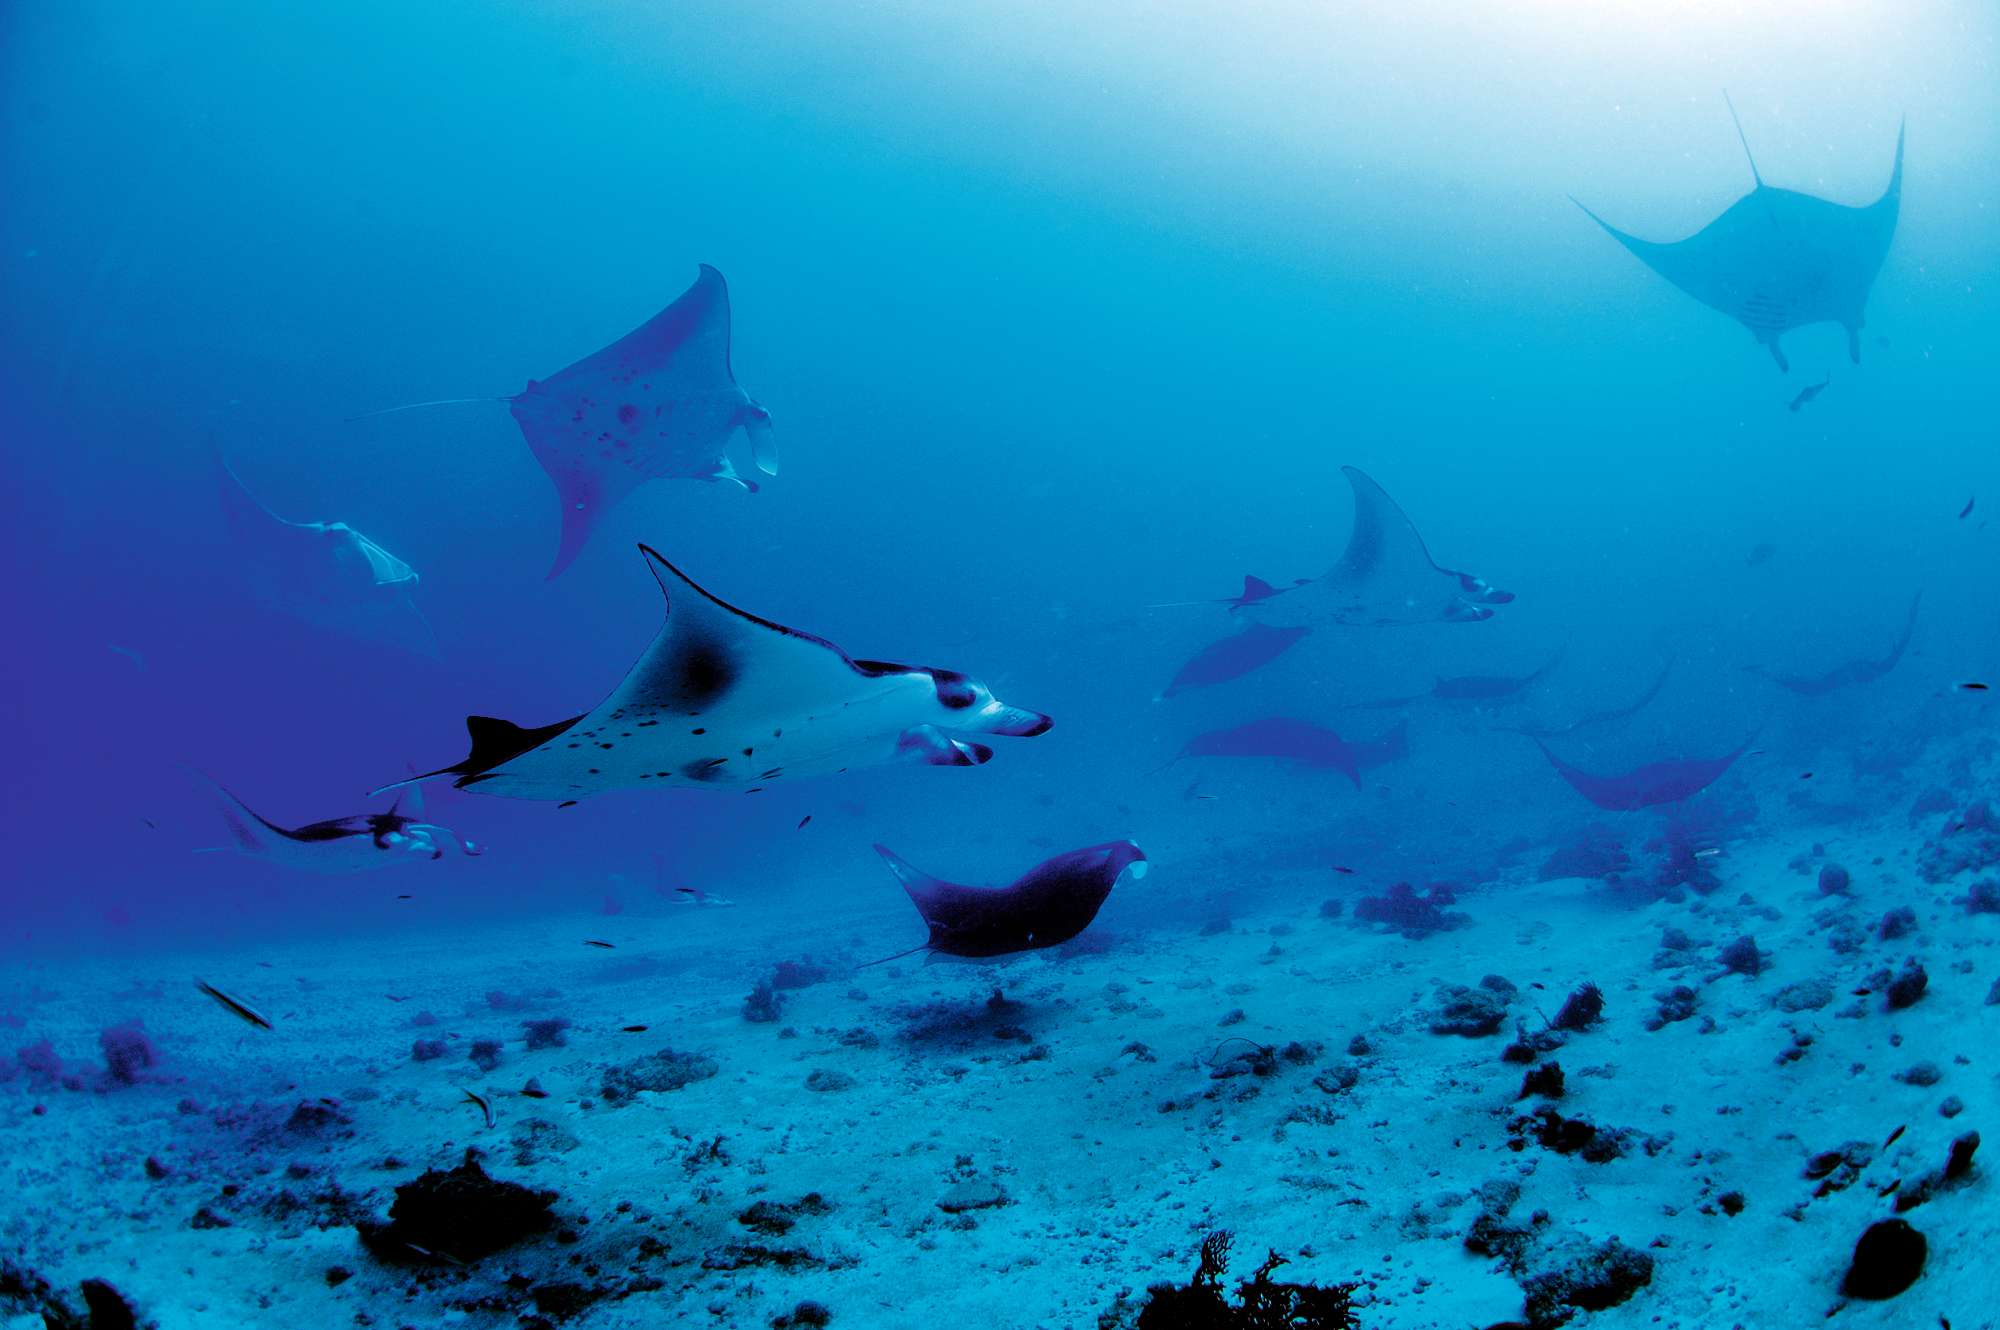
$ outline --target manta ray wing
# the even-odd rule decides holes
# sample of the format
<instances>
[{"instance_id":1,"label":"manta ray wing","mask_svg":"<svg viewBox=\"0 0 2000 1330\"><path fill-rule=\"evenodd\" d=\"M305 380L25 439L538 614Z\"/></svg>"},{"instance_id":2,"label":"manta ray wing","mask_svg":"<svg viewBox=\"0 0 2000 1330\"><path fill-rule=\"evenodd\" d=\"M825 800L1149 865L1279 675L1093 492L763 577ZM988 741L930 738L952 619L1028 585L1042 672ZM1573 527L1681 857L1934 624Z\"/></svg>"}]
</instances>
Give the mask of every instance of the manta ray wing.
<instances>
[{"instance_id":1,"label":"manta ray wing","mask_svg":"<svg viewBox=\"0 0 2000 1330\"><path fill-rule=\"evenodd\" d=\"M669 477L735 481L752 490L756 485L738 476L725 453L728 441L739 427L749 436L755 467L768 475L777 475L777 454L768 412L736 385L730 362L731 319L727 286L718 270L703 264L693 285L662 312L623 338L541 381L533 381L510 402L510 410L533 453L556 486L561 512L561 537L550 578L560 574L577 556L602 516L635 489L650 480Z\"/></svg>"},{"instance_id":2,"label":"manta ray wing","mask_svg":"<svg viewBox=\"0 0 2000 1330\"><path fill-rule=\"evenodd\" d=\"M607 698L582 716L532 729L481 716L467 719L473 750L464 761L431 775L455 774L458 785L508 797L571 800L618 788L694 786L760 789L775 781L912 759L936 765L978 765L992 756L992 748L957 737L965 733L1029 737L1050 729L1049 717L997 701L983 684L955 671L854 659L826 640L749 614L711 596L650 547L640 545L669 605L664 626L625 678Z\"/></svg>"}]
</instances>

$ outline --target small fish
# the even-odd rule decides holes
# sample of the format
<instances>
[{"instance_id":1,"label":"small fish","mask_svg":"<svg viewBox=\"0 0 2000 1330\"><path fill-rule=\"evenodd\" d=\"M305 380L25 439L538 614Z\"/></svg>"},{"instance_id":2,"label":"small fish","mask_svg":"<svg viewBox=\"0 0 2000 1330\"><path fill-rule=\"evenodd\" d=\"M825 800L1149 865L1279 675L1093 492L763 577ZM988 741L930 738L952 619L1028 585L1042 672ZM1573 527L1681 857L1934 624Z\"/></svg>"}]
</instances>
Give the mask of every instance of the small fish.
<instances>
[{"instance_id":1,"label":"small fish","mask_svg":"<svg viewBox=\"0 0 2000 1330\"><path fill-rule=\"evenodd\" d=\"M563 801L557 804L558 809L565 809L576 806L578 801L573 799Z\"/></svg>"},{"instance_id":2,"label":"small fish","mask_svg":"<svg viewBox=\"0 0 2000 1330\"><path fill-rule=\"evenodd\" d=\"M1976 495L1968 499L1958 515L1958 520L1963 520L1969 516L1972 512L1976 502Z\"/></svg>"},{"instance_id":3,"label":"small fish","mask_svg":"<svg viewBox=\"0 0 2000 1330\"><path fill-rule=\"evenodd\" d=\"M1215 794L1203 793L1198 793L1192 796L1195 801L1213 801L1217 800L1221 797Z\"/></svg>"},{"instance_id":4,"label":"small fish","mask_svg":"<svg viewBox=\"0 0 2000 1330\"><path fill-rule=\"evenodd\" d=\"M1356 870L1348 866L1342 865L1333 865L1334 872L1345 875L1354 875Z\"/></svg>"},{"instance_id":5,"label":"small fish","mask_svg":"<svg viewBox=\"0 0 2000 1330\"><path fill-rule=\"evenodd\" d=\"M1814 400L1830 383L1830 374L1819 384L1804 386L1790 403L1788 409L1795 414L1804 405Z\"/></svg>"},{"instance_id":6,"label":"small fish","mask_svg":"<svg viewBox=\"0 0 2000 1330\"><path fill-rule=\"evenodd\" d=\"M413 894L399 894L396 899L405 901L413 899Z\"/></svg>"},{"instance_id":7,"label":"small fish","mask_svg":"<svg viewBox=\"0 0 2000 1330\"><path fill-rule=\"evenodd\" d=\"M608 941L596 939L586 939L583 945L605 949L614 949L614 944Z\"/></svg>"},{"instance_id":8,"label":"small fish","mask_svg":"<svg viewBox=\"0 0 2000 1330\"><path fill-rule=\"evenodd\" d=\"M1807 772L1801 773L1799 777L1800 780L1809 780L1813 778L1814 773L1808 770Z\"/></svg>"},{"instance_id":9,"label":"small fish","mask_svg":"<svg viewBox=\"0 0 2000 1330\"><path fill-rule=\"evenodd\" d=\"M801 830L812 821L813 815L809 813L800 819L796 829Z\"/></svg>"},{"instance_id":10,"label":"small fish","mask_svg":"<svg viewBox=\"0 0 2000 1330\"><path fill-rule=\"evenodd\" d=\"M621 1027L623 1032L630 1033L638 1033L645 1032L649 1027L643 1024L634 1024Z\"/></svg>"},{"instance_id":11,"label":"small fish","mask_svg":"<svg viewBox=\"0 0 2000 1330\"><path fill-rule=\"evenodd\" d=\"M492 1129L496 1124L496 1117L493 1109L487 1098L468 1089L463 1091L466 1100L478 1106L484 1115L486 1129Z\"/></svg>"},{"instance_id":12,"label":"small fish","mask_svg":"<svg viewBox=\"0 0 2000 1330\"><path fill-rule=\"evenodd\" d=\"M1755 567L1769 561L1777 552L1775 545L1768 543L1760 543L1751 549L1745 560L1747 566Z\"/></svg>"},{"instance_id":13,"label":"small fish","mask_svg":"<svg viewBox=\"0 0 2000 1330\"><path fill-rule=\"evenodd\" d=\"M1975 691L1988 691L1989 687L1986 683L1980 682L1966 682L1959 685L1962 690Z\"/></svg>"},{"instance_id":14,"label":"small fish","mask_svg":"<svg viewBox=\"0 0 2000 1330\"><path fill-rule=\"evenodd\" d=\"M676 903L687 906L714 908L725 908L734 906L733 901L712 894L697 888L683 886L676 889L678 898Z\"/></svg>"},{"instance_id":15,"label":"small fish","mask_svg":"<svg viewBox=\"0 0 2000 1330\"><path fill-rule=\"evenodd\" d=\"M405 1249L417 1254L421 1259L442 1261L461 1268L466 1268L466 1262L441 1251L435 1252L412 1243L404 1242Z\"/></svg>"},{"instance_id":16,"label":"small fish","mask_svg":"<svg viewBox=\"0 0 2000 1330\"><path fill-rule=\"evenodd\" d=\"M1694 857L1698 859L1707 859L1721 856L1722 850L1715 848L1708 848L1696 851Z\"/></svg>"},{"instance_id":17,"label":"small fish","mask_svg":"<svg viewBox=\"0 0 2000 1330\"><path fill-rule=\"evenodd\" d=\"M130 659L138 669L143 670L147 668L145 659L141 653L134 649L117 645L111 643L109 650Z\"/></svg>"},{"instance_id":18,"label":"small fish","mask_svg":"<svg viewBox=\"0 0 2000 1330\"><path fill-rule=\"evenodd\" d=\"M1899 1126L1891 1132L1885 1141L1882 1149L1886 1151L1891 1146L1903 1135L1906 1129L1906 1124Z\"/></svg>"},{"instance_id":19,"label":"small fish","mask_svg":"<svg viewBox=\"0 0 2000 1330\"><path fill-rule=\"evenodd\" d=\"M142 820L147 827L151 829L158 829L158 823L150 818L142 818Z\"/></svg>"},{"instance_id":20,"label":"small fish","mask_svg":"<svg viewBox=\"0 0 2000 1330\"><path fill-rule=\"evenodd\" d=\"M194 982L199 991L203 993L244 1021L260 1029L269 1030L275 1028L268 1019L246 1004L224 993L197 977Z\"/></svg>"}]
</instances>

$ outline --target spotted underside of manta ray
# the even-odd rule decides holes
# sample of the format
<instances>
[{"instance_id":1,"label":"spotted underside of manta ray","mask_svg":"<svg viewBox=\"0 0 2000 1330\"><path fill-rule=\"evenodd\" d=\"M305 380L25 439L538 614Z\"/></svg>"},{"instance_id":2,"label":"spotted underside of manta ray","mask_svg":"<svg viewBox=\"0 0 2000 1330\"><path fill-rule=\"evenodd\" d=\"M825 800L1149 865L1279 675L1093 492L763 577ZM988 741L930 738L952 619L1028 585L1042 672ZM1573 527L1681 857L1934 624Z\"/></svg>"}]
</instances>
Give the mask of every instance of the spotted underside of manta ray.
<instances>
[{"instance_id":1,"label":"spotted underside of manta ray","mask_svg":"<svg viewBox=\"0 0 2000 1330\"><path fill-rule=\"evenodd\" d=\"M854 659L823 639L745 613L708 594L649 546L639 546L669 603L665 625L626 677L604 701L582 715L532 729L480 715L467 718L472 751L462 762L416 779L452 774L457 786L512 798L570 801L621 788L698 787L758 790L773 782L904 761L950 766L974 766L989 760L994 750L960 735L1034 736L1051 728L1048 716L1000 703L983 684L955 671Z\"/></svg>"},{"instance_id":2,"label":"spotted underside of manta ray","mask_svg":"<svg viewBox=\"0 0 2000 1330\"><path fill-rule=\"evenodd\" d=\"M432 656L437 654L435 636L411 595L420 580L411 566L344 522L293 522L276 516L251 495L225 461L216 458L224 518L236 556L235 565L254 599L267 608L335 632Z\"/></svg>"},{"instance_id":3,"label":"spotted underside of manta ray","mask_svg":"<svg viewBox=\"0 0 2000 1330\"><path fill-rule=\"evenodd\" d=\"M930 931L926 943L913 950L963 958L989 958L1055 946L1074 938L1092 922L1122 873L1144 876L1147 858L1135 843L1127 840L1086 847L1044 861L1007 886L991 888L962 885L924 874L880 844L874 846L916 905Z\"/></svg>"},{"instance_id":4,"label":"spotted underside of manta ray","mask_svg":"<svg viewBox=\"0 0 2000 1330\"><path fill-rule=\"evenodd\" d=\"M769 413L736 385L730 361L731 317L727 285L718 270L704 263L694 284L662 312L623 338L509 398L510 410L535 456L557 486L562 521L560 543L549 577L558 575L575 559L601 516L646 481L672 477L734 482L755 489L734 470L725 450L736 429L747 435L756 469L775 477L779 467Z\"/></svg>"},{"instance_id":5,"label":"spotted underside of manta ray","mask_svg":"<svg viewBox=\"0 0 2000 1330\"><path fill-rule=\"evenodd\" d=\"M1610 225L1579 202L1579 207L1640 260L1685 293L1741 323L1770 352L1782 372L1790 369L1780 341L1789 330L1828 321L1846 329L1850 359L1859 364L1859 334L1865 323L1866 301L1890 246L1898 220L1903 167L1904 133L1900 127L1888 186L1873 203L1856 207L1765 184L1753 158L1750 162L1755 187L1693 236L1671 243L1648 242Z\"/></svg>"},{"instance_id":6,"label":"spotted underside of manta ray","mask_svg":"<svg viewBox=\"0 0 2000 1330\"><path fill-rule=\"evenodd\" d=\"M1535 740L1542 753L1562 778L1594 805L1609 811L1634 811L1641 808L1685 800L1715 782L1747 749L1748 743L1720 757L1707 759L1675 759L1645 764L1626 772L1607 774L1592 773L1573 766L1558 758L1545 744Z\"/></svg>"}]
</instances>

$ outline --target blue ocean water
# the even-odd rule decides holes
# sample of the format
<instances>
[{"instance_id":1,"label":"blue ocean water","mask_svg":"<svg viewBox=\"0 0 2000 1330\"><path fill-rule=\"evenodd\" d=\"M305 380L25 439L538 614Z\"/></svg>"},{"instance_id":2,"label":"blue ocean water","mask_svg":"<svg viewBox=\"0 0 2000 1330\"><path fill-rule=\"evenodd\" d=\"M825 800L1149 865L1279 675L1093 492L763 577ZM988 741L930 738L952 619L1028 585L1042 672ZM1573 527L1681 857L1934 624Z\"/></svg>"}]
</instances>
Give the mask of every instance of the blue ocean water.
<instances>
[{"instance_id":1,"label":"blue ocean water","mask_svg":"<svg viewBox=\"0 0 2000 1330\"><path fill-rule=\"evenodd\" d=\"M136 965L192 946L222 965L270 946L446 947L469 930L584 911L666 914L680 885L720 894L816 951L860 928L848 965L922 940L874 842L957 882L1004 882L1060 850L1132 837L1154 870L1114 889L1096 926L1115 944L1174 937L1177 971L1203 968L1199 925L1412 883L1493 895L1598 824L1637 846L1683 815L1694 841L1803 847L1904 812L1930 786L1974 799L1992 753L1994 653L1992 391L2000 253L2000 18L1987 5L1265 5L483 3L139 6L18 0L0 12L0 393L9 648L0 653L7 923L0 954L44 977L76 958ZM373 876L312 876L209 848L229 839L202 772L284 827L387 808L373 788L460 760L468 713L542 725L594 708L653 639L664 613L642 540L726 602L869 658L962 670L1055 726L964 770L905 762L762 790L615 791L565 808L431 785L424 814L483 847ZM615 505L558 578L556 489L497 400L350 419L409 401L511 395L639 327L687 288L705 263L727 276L735 380L771 414L783 465L757 488L663 478ZM1901 210L1857 340L1825 322L1786 335L1787 374L1743 327L1649 272L1575 206L1651 241L1692 235L1753 186L1724 91L1767 183L1853 206L1878 198L1907 125ZM1355 505L1343 466L1379 481L1441 564L1514 594L1485 621L1325 626L1243 678L1159 696L1189 657L1247 622L1219 605L1252 573L1280 587L1325 573L1347 543ZM273 514L350 525L414 568L434 655L331 629L259 601L218 499L217 454ZM1590 806L1526 736L1635 699L1671 660L1665 688L1633 715L1546 739L1560 760L1596 774L1745 751L1705 794L1626 815ZM1368 740L1407 724L1408 756L1356 776L1274 760L1174 759L1195 735L1276 716ZM1884 675L1806 696L1750 671L1814 677L1887 653L1921 592L1909 650ZM1441 677L1527 674L1561 652L1556 670L1492 705L1424 696ZM228 1019L191 992L145 1017L149 1029Z\"/></svg>"}]
</instances>

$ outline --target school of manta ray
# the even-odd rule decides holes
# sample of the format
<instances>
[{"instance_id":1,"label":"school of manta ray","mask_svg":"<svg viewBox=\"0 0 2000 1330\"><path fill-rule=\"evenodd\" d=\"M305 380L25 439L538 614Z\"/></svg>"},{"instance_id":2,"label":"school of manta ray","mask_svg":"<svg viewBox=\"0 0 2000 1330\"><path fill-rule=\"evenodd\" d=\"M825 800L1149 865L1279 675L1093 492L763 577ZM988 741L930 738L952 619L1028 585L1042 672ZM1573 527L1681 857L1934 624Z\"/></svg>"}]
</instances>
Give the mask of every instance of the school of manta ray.
<instances>
[{"instance_id":1,"label":"school of manta ray","mask_svg":"<svg viewBox=\"0 0 2000 1330\"><path fill-rule=\"evenodd\" d=\"M640 545L635 553L657 581L661 602L632 612L664 617L620 681L577 681L602 699L578 714L468 715L464 755L381 785L387 808L285 827L216 784L229 849L308 872L345 873L481 852L423 814L422 788L436 780L476 794L567 805L612 791L661 788L740 793L892 763L975 767L1052 728L1052 717L993 692L976 671L1005 662L906 663L856 655L809 631L767 620L700 583L701 551ZM508 397L447 399L369 412L370 417L461 401L504 402L557 499L551 579L568 571L609 512L654 480L722 481L752 492L780 471L772 414L738 384L731 360L731 299L722 273L704 263L687 289L641 327ZM1517 596L1480 574L1438 562L1416 524L1377 478L1346 466L1346 540L1316 576L1244 577L1240 593L1207 601L1218 635L1162 680L1156 702L1240 681L1290 653L1334 652L1343 636L1418 625L1475 626L1506 612ZM1752 157L1753 189L1697 233L1676 242L1645 240L1584 209L1614 240L1682 292L1741 324L1787 373L1782 336L1809 323L1839 324L1857 365L1869 291L1894 235L1902 186L1903 134L1880 198L1857 208L1767 184ZM218 454L216 476L246 600L321 629L404 651L435 655L438 643L417 602L419 574L380 543L339 521L294 521L269 511ZM1617 705L1553 720L1499 717L1560 675L1567 642L1550 642L1540 663L1522 673L1443 676L1409 694L1346 703L1357 711L1456 708L1523 737L1545 756L1553 775L1601 810L1631 810L1685 800L1712 784L1751 747L1755 735L1723 734L1622 770L1601 770L1572 747L1578 734L1615 725L1647 706L1669 680L1673 658ZM980 959L1058 945L1085 931L1118 881L1145 872L1146 855L1126 839L1047 857L1004 887L969 886L930 876L877 846L928 930L917 951ZM1169 765L1252 760L1332 773L1360 787L1368 773L1410 755L1402 721L1346 736L1323 724L1275 713L1185 738ZM1813 697L1879 678L1897 665L1917 624L1916 598L1886 654L1801 674L1780 663L1750 671L1776 687ZM1788 402L1795 412L1828 388L1830 375ZM1479 533L1450 532L1456 550ZM724 903L687 888L692 903Z\"/></svg>"}]
</instances>

